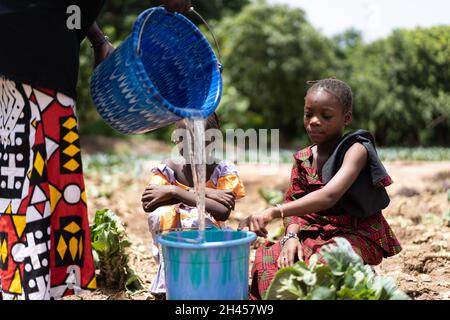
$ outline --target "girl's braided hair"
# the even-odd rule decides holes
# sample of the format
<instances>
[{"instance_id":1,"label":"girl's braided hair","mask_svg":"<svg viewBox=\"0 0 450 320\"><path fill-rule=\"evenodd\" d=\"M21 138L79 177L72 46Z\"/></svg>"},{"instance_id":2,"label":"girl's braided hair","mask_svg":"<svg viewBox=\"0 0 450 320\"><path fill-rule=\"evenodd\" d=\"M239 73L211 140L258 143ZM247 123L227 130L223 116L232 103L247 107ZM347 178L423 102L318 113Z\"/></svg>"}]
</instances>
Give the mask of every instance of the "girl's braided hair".
<instances>
[{"instance_id":1,"label":"girl's braided hair","mask_svg":"<svg viewBox=\"0 0 450 320\"><path fill-rule=\"evenodd\" d=\"M310 92L316 90L321 89L325 90L336 97L340 102L344 108L344 112L352 111L353 105L353 95L352 90L348 84L341 80L333 78L328 78L330 79L326 79L311 81L307 82L310 87L307 92Z\"/></svg>"}]
</instances>

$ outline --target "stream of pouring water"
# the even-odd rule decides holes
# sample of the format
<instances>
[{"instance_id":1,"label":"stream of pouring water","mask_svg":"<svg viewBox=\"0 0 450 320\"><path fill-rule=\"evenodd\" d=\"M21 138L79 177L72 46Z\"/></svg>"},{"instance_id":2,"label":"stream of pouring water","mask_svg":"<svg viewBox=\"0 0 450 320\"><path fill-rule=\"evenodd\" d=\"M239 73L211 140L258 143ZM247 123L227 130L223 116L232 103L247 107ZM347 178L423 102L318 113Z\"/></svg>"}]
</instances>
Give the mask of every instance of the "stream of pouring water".
<instances>
[{"instance_id":1,"label":"stream of pouring water","mask_svg":"<svg viewBox=\"0 0 450 320\"><path fill-rule=\"evenodd\" d=\"M206 173L206 161L205 138L205 119L201 118L187 119L188 137L188 150L192 173L195 193L196 197L196 205L198 213L199 233L199 242L203 242L205 238L205 195Z\"/></svg>"}]
</instances>

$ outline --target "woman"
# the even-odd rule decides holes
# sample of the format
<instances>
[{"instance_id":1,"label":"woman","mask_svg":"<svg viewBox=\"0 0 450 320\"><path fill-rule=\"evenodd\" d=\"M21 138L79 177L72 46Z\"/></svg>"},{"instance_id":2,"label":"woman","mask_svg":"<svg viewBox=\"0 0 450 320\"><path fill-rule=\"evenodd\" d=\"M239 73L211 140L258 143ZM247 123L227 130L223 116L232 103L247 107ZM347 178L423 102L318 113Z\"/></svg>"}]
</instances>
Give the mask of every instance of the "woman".
<instances>
[{"instance_id":1,"label":"woman","mask_svg":"<svg viewBox=\"0 0 450 320\"><path fill-rule=\"evenodd\" d=\"M91 250L85 191L75 110L76 86L78 76L80 43L87 36L93 48L96 65L114 50L95 23L105 0L74 0L70 1L38 0L2 0L0 4L0 39L2 43L0 56L0 299L56 299L72 294L86 293L96 288L95 271ZM191 6L188 0L164 0L170 10L186 10ZM81 25L74 23L75 29L70 27L69 19L80 19ZM67 10L72 4L80 7L79 18L76 11Z\"/></svg>"}]
</instances>

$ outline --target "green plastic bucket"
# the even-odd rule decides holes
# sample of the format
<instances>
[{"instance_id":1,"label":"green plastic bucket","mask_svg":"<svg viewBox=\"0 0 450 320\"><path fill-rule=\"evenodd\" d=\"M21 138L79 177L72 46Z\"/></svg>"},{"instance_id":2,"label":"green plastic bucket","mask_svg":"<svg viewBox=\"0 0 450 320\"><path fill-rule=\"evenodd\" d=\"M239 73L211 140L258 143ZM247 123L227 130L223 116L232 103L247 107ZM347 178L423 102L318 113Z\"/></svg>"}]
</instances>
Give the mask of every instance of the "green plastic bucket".
<instances>
[{"instance_id":1,"label":"green plastic bucket","mask_svg":"<svg viewBox=\"0 0 450 320\"><path fill-rule=\"evenodd\" d=\"M157 240L161 245L163 253L167 294L167 299L172 300L248 300L249 259L250 243L256 239L256 235L252 232L242 231L233 231L213 230L205 232L205 240L201 242L197 241L199 237L199 231L189 231L173 232L159 236Z\"/></svg>"}]
</instances>

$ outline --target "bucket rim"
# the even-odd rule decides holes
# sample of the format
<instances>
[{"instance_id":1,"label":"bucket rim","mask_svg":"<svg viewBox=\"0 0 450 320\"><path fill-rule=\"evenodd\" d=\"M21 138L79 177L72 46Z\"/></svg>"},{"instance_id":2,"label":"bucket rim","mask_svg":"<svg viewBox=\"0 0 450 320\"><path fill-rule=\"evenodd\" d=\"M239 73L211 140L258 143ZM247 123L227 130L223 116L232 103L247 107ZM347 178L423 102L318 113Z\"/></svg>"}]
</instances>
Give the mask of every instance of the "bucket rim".
<instances>
[{"instance_id":1,"label":"bucket rim","mask_svg":"<svg viewBox=\"0 0 450 320\"><path fill-rule=\"evenodd\" d=\"M212 114L219 104L222 96L222 80L219 62L207 39L199 29L188 19L181 14L176 12L171 12L163 7L154 7L146 10L141 13L134 24L132 31L132 48L137 48L139 39L139 34L145 23L149 15L159 11L171 16L187 25L193 32L197 34L202 42L206 42L209 46L205 46L210 53L213 60L217 63L217 68L214 72L212 80L214 86L217 86L216 94L213 101L209 103L208 108L201 110L196 110L177 107L170 102L159 92L158 88L154 85L149 77L140 57L136 50L131 50L134 59L139 72L142 76L144 81L147 97L154 97L156 96L164 108L168 109L172 113L181 118L205 118ZM205 101L210 100L209 94L205 97Z\"/></svg>"},{"instance_id":2,"label":"bucket rim","mask_svg":"<svg viewBox=\"0 0 450 320\"><path fill-rule=\"evenodd\" d=\"M253 242L256 238L256 233L248 231L222 230L206 230L205 233L215 233L219 232L226 233L245 233L245 237L238 239L225 241L213 242L194 243L182 242L176 242L172 240L167 239L163 239L163 237L169 235L173 235L183 233L198 233L198 231L182 231L172 232L162 235L157 236L157 242L164 246L176 248L193 249L221 248L236 246Z\"/></svg>"}]
</instances>

